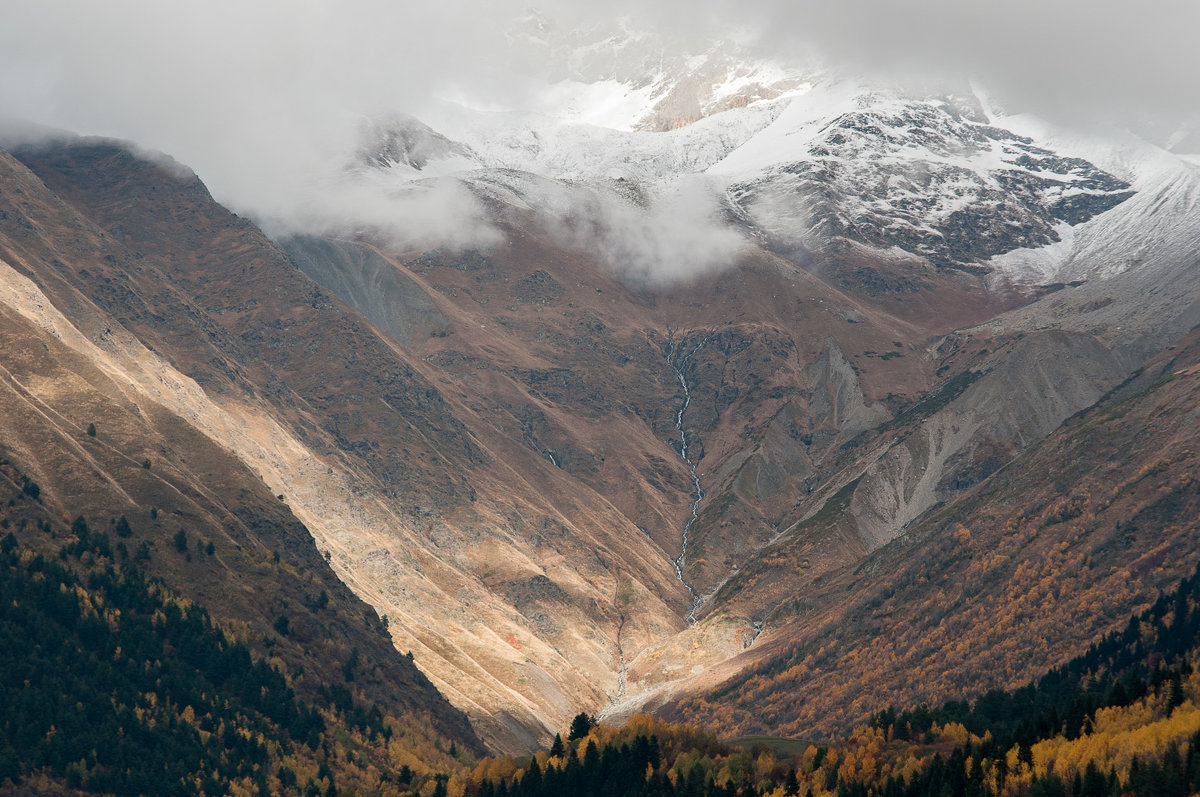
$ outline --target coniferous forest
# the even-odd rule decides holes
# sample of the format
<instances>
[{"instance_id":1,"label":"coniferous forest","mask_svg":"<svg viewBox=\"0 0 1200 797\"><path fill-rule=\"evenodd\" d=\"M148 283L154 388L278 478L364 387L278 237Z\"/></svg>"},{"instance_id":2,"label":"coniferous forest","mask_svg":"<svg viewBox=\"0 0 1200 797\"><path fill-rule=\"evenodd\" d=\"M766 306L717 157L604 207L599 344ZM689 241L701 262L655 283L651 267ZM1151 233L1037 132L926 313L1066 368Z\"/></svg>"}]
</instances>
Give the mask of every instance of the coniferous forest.
<instances>
[{"instance_id":1,"label":"coniferous forest","mask_svg":"<svg viewBox=\"0 0 1200 797\"><path fill-rule=\"evenodd\" d=\"M269 793L268 774L287 786L293 780L284 761L299 747L315 752L325 743L322 713L296 697L281 672L215 627L205 609L171 599L162 584L147 580L137 565L94 567L81 576L68 563L90 553L103 558L112 554L107 534L93 534L77 523L78 540L62 548L59 562L21 548L11 532L0 543L0 659L3 748L0 752L0 782L42 771L64 779L68 786L104 793L185 794L226 794L235 780L253 782L262 793ZM359 729L369 737L391 735L376 711ZM336 792L332 776L327 789Z\"/></svg>"},{"instance_id":2,"label":"coniferous forest","mask_svg":"<svg viewBox=\"0 0 1200 797\"><path fill-rule=\"evenodd\" d=\"M41 510L38 484L26 479L21 493L8 503L0 538L0 792L20 784L32 793L60 793L64 789L100 794L211 795L384 793L409 794L439 782L438 775L458 753L452 740L435 749L426 748L428 732L412 730L418 718L388 717L351 691L360 662L354 654L340 668L346 683L327 683L312 700L299 697L283 664L252 649L238 632L219 626L205 608L179 596L161 579L147 574L150 546L139 544L137 554L128 551L129 523L125 516L112 521L115 538L91 528L82 515L62 529ZM21 536L37 542L37 547L23 545Z\"/></svg>"}]
</instances>

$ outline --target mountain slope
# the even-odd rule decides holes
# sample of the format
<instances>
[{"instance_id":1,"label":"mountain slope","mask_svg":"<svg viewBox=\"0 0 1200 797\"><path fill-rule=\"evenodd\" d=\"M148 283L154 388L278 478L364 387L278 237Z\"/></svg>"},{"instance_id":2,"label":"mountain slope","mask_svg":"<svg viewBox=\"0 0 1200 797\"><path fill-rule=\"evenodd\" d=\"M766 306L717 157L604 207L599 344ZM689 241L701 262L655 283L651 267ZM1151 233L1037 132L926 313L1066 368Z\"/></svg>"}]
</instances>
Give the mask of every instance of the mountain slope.
<instances>
[{"instance_id":1,"label":"mountain slope","mask_svg":"<svg viewBox=\"0 0 1200 797\"><path fill-rule=\"evenodd\" d=\"M33 623L41 647L12 648L20 664L5 672L14 677L33 666L24 691L19 735L60 729L64 748L48 744L43 758L21 746L20 762L99 791L135 789L167 794L193 788L228 794L228 779L256 781L274 776L262 767L317 772L319 762L311 749L294 750L314 728L350 735L343 749L364 756L361 770L339 772L343 782L375 787L370 766L391 768L407 764L423 775L452 761L438 750L456 743L465 753L483 749L464 716L450 706L411 661L397 652L377 614L336 577L302 523L254 472L203 432L219 415L196 385L138 342L95 305L59 285L74 318L64 316L35 283L8 264L49 241L68 245L77 254L89 244L104 245L98 232L5 155L5 253L0 255L0 523L22 549L6 578L38 580L37 555L68 562L72 575L61 578L80 615L65 614L64 636L80 628L81 649L71 668L87 680L81 692L62 692L67 674L46 669L39 655L58 661L46 640L55 636L38 618L5 617L18 625ZM125 682L105 679L116 675L95 666L89 655L111 658L113 640L126 646L128 662L141 655L133 640L148 624L164 632L151 642L145 670L154 676L139 683L145 694L120 709L106 697ZM240 748L227 735L222 750L193 755L139 781L132 755L214 733L223 721L231 734L237 729L260 734L258 745ZM186 680L221 648L234 658L205 671L207 680L194 688L211 696L210 688L253 659L264 703L232 694L233 708L201 701ZM63 711L82 711L74 701L27 702L40 693L80 695L97 688L105 696L101 706L82 697L94 722L89 733L116 729L109 720L126 723L129 746L91 752L95 737L70 730L78 727ZM148 599L182 626L168 632L144 609ZM183 714L177 735L157 739L149 729ZM85 624L96 606L110 613L99 631ZM300 703L298 718L317 719L304 728L285 716ZM398 732L407 738L391 748L378 734ZM23 606L33 612L54 610L38 600ZM189 636L200 621L204 644Z\"/></svg>"},{"instance_id":2,"label":"mountain slope","mask_svg":"<svg viewBox=\"0 0 1200 797\"><path fill-rule=\"evenodd\" d=\"M221 622L231 623L264 640L277 640L274 624L282 614L288 616L293 634L274 649L297 672L308 672L297 683L309 693L331 680L355 647L368 671L357 685L393 715L424 714L431 730L471 748L477 744L463 717L449 709L424 676L394 650L376 615L335 577L306 529L254 471L247 469L224 445L250 446L256 434L246 417L215 406L198 385L140 343L111 316L45 269L60 251L88 264L75 279L94 280L97 296L125 299L108 305L143 320L152 315L130 304L136 298L126 279L108 277L103 271L116 256L87 258L89 247L110 248L104 234L47 191L28 171L6 156L5 193L14 200L4 208L8 230L3 258L4 412L4 453L40 486L43 505L70 518L83 513L94 521L127 516L133 533L126 543L131 549L145 543L152 552L174 548L173 535L183 528L193 552L211 542L214 552L197 558L152 555L149 571L167 578L175 589L209 607ZM35 283L8 264L26 265L74 316L68 319ZM184 326L189 314L183 313L174 320Z\"/></svg>"},{"instance_id":3,"label":"mountain slope","mask_svg":"<svg viewBox=\"0 0 1200 797\"><path fill-rule=\"evenodd\" d=\"M537 794L608 794L615 782L620 793L646 795L784 795L804 793L849 795L932 794L1188 795L1200 781L1200 715L1195 698L1200 685L1194 666L1197 642L1197 571L1081 654L1010 691L991 689L969 700L879 710L850 733L819 742L767 736L720 739L696 727L637 715L624 728L590 727L586 714L575 718L567 739L524 760L483 759L466 778L466 791L489 795L513 790Z\"/></svg>"},{"instance_id":4,"label":"mountain slope","mask_svg":"<svg viewBox=\"0 0 1200 797\"><path fill-rule=\"evenodd\" d=\"M701 699L681 698L674 712L742 732L832 730L860 721L867 706L884 702L947 699L1022 682L1040 667L1060 662L1115 627L1127 610L1145 606L1155 592L1190 569L1197 553L1196 416L1198 345L1195 331L1134 378L974 488L964 498L939 509L857 567L827 574L800 600L776 599L773 620L785 629L746 654L745 673L734 676ZM752 583L745 588L770 595L771 571L789 563L789 542L754 575L766 588Z\"/></svg>"}]
</instances>

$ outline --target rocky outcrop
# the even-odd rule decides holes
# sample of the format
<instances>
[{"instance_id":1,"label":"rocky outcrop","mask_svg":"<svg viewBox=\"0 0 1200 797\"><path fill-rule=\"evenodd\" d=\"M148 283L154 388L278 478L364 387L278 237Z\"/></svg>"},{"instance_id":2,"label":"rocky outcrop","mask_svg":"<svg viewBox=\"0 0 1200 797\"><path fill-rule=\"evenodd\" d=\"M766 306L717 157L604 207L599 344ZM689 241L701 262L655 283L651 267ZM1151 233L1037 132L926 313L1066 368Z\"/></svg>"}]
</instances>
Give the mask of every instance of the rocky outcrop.
<instances>
[{"instance_id":1,"label":"rocky outcrop","mask_svg":"<svg viewBox=\"0 0 1200 797\"><path fill-rule=\"evenodd\" d=\"M859 110L849 111L828 122L789 163L775 166L753 179L737 182L728 191L733 202L784 252L800 247L819 248L836 239L847 239L883 250L895 249L921 257L937 268L983 268L988 258L1017 249L1042 247L1060 240L1059 225L1076 226L1132 197L1131 184L1080 158L1062 156L1034 143L1032 139L989 125L979 109L937 100L913 100L863 92Z\"/></svg>"},{"instance_id":2,"label":"rocky outcrop","mask_svg":"<svg viewBox=\"0 0 1200 797\"><path fill-rule=\"evenodd\" d=\"M384 333L404 346L410 346L431 336L445 336L448 332L448 322L421 287L375 251L364 244L306 236L294 236L280 241L280 246L298 268L319 284L357 310Z\"/></svg>"},{"instance_id":3,"label":"rocky outcrop","mask_svg":"<svg viewBox=\"0 0 1200 797\"><path fill-rule=\"evenodd\" d=\"M411 116L399 115L390 118L377 120L365 126L361 132L361 139L354 163L356 167L386 169L406 167L417 172L425 169L432 162L449 159L469 160L473 158L470 149L445 137Z\"/></svg>"},{"instance_id":4,"label":"rocky outcrop","mask_svg":"<svg viewBox=\"0 0 1200 797\"><path fill-rule=\"evenodd\" d=\"M887 410L879 404L867 404L856 372L835 340L828 338L820 358L806 369L814 386L809 397L809 420L812 438L811 445L826 447L836 442L844 442L884 421L888 416Z\"/></svg>"}]
</instances>

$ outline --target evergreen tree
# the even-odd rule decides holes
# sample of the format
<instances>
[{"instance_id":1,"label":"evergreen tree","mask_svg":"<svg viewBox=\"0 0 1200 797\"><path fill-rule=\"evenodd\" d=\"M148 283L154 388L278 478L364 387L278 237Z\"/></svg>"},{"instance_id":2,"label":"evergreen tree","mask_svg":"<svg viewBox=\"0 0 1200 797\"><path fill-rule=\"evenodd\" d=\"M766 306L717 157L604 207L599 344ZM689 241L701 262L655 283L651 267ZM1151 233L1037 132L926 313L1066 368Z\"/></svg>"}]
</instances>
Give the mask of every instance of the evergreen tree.
<instances>
[{"instance_id":1,"label":"evergreen tree","mask_svg":"<svg viewBox=\"0 0 1200 797\"><path fill-rule=\"evenodd\" d=\"M573 718L569 731L568 740L573 741L586 737L597 722L594 718L585 713L580 713Z\"/></svg>"},{"instance_id":2,"label":"evergreen tree","mask_svg":"<svg viewBox=\"0 0 1200 797\"><path fill-rule=\"evenodd\" d=\"M1173 710L1184 703L1185 697L1182 685L1182 679L1180 673L1177 671L1170 676L1168 683L1168 710Z\"/></svg>"},{"instance_id":3,"label":"evergreen tree","mask_svg":"<svg viewBox=\"0 0 1200 797\"><path fill-rule=\"evenodd\" d=\"M1107 793L1107 783L1104 776L1097 767L1094 761L1089 761L1082 778L1078 792L1076 797L1104 797Z\"/></svg>"},{"instance_id":4,"label":"evergreen tree","mask_svg":"<svg viewBox=\"0 0 1200 797\"><path fill-rule=\"evenodd\" d=\"M588 741L584 754L583 767L584 772L589 778L595 775L599 772L600 764L600 754L594 741Z\"/></svg>"},{"instance_id":5,"label":"evergreen tree","mask_svg":"<svg viewBox=\"0 0 1200 797\"><path fill-rule=\"evenodd\" d=\"M531 762L524 776L521 780L520 789L521 793L527 795L537 795L541 793L542 781L542 772L535 756Z\"/></svg>"}]
</instances>

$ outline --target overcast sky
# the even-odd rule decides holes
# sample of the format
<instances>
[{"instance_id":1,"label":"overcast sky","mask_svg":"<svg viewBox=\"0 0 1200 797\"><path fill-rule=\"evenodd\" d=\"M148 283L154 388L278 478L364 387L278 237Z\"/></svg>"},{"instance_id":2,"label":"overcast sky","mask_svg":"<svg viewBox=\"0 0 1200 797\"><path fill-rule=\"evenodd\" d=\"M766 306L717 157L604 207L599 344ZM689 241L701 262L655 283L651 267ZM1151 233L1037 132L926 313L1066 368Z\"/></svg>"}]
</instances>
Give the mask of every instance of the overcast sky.
<instances>
[{"instance_id":1,"label":"overcast sky","mask_svg":"<svg viewBox=\"0 0 1200 797\"><path fill-rule=\"evenodd\" d=\"M510 0L188 0L7 0L0 30L0 112L84 133L118 136L165 151L196 170L219 198L251 211L300 182L293 166L322 162L345 150L361 116L388 110L418 111L428 94L460 89L501 101L519 101L537 66L509 53L503 33L532 4ZM704 40L735 32L768 56L819 56L836 67L894 75L971 76L997 94L1009 110L1032 110L1055 121L1075 125L1126 124L1164 137L1200 107L1200 3L1193 0L1015 0L1000 3L965 0L668 0L648 3L547 0L536 7L571 26L626 13L635 24Z\"/></svg>"}]
</instances>

